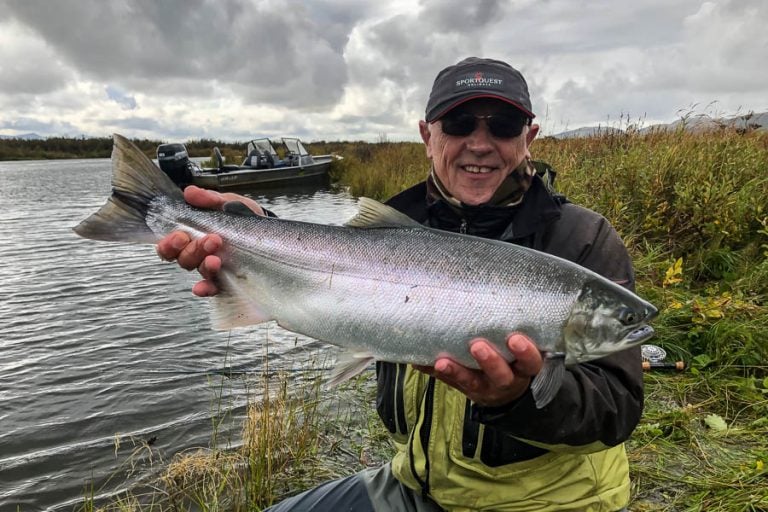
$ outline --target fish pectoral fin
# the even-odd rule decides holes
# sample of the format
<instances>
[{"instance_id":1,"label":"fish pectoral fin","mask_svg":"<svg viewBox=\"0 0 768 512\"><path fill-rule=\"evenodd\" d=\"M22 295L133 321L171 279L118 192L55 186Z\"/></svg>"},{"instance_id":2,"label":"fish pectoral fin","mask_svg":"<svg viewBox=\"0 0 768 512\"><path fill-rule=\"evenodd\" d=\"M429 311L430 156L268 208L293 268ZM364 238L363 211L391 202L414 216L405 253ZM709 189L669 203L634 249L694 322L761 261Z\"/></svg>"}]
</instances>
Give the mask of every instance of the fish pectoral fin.
<instances>
[{"instance_id":1,"label":"fish pectoral fin","mask_svg":"<svg viewBox=\"0 0 768 512\"><path fill-rule=\"evenodd\" d=\"M274 319L262 306L243 291L242 286L238 286L238 281L226 271L221 274L220 293L213 297L213 308L211 314L212 325L215 329L224 330L258 324Z\"/></svg>"},{"instance_id":2,"label":"fish pectoral fin","mask_svg":"<svg viewBox=\"0 0 768 512\"><path fill-rule=\"evenodd\" d=\"M560 352L554 353L544 353L544 362L541 371L535 376L531 385L531 389L537 408L540 409L546 406L555 396L559 390L565 375L565 354Z\"/></svg>"},{"instance_id":3,"label":"fish pectoral fin","mask_svg":"<svg viewBox=\"0 0 768 512\"><path fill-rule=\"evenodd\" d=\"M224 330L258 324L271 320L270 316L251 301L238 296L222 293L213 297L213 309L211 313L211 319L214 329Z\"/></svg>"},{"instance_id":4,"label":"fish pectoral fin","mask_svg":"<svg viewBox=\"0 0 768 512\"><path fill-rule=\"evenodd\" d=\"M414 227L424 228L424 226L406 215L391 207L369 198L364 197L360 197L358 201L359 213L344 224L349 227L370 228Z\"/></svg>"},{"instance_id":5,"label":"fish pectoral fin","mask_svg":"<svg viewBox=\"0 0 768 512\"><path fill-rule=\"evenodd\" d=\"M353 378L361 373L374 361L374 357L368 353L353 353L344 351L339 354L336 365L331 373L328 384L334 386L344 382Z\"/></svg>"}]
</instances>

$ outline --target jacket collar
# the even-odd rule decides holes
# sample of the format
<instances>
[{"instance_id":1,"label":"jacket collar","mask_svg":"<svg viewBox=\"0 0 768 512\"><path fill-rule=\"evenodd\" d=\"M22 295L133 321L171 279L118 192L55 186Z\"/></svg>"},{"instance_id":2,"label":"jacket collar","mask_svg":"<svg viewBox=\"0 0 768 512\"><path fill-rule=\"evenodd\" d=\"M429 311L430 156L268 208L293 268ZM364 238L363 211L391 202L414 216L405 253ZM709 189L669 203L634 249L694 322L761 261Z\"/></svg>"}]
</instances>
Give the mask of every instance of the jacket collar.
<instances>
[{"instance_id":1,"label":"jacket collar","mask_svg":"<svg viewBox=\"0 0 768 512\"><path fill-rule=\"evenodd\" d=\"M494 238L509 241L524 239L542 230L551 222L560 217L561 211L560 204L549 192L539 176L533 176L530 186L519 202L504 206L491 205L473 206L450 201L441 194L427 180L425 201L427 208L427 219L432 227L453 231L464 231L468 234L489 238Z\"/></svg>"}]
</instances>

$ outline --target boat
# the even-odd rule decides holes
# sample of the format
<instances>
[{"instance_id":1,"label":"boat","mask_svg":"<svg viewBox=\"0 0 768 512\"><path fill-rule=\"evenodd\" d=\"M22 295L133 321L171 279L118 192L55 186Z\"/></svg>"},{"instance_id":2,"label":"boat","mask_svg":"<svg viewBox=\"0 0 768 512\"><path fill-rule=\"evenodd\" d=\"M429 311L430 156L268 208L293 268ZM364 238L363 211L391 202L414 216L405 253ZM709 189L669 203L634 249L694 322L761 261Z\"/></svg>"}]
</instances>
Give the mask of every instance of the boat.
<instances>
[{"instance_id":1,"label":"boat","mask_svg":"<svg viewBox=\"0 0 768 512\"><path fill-rule=\"evenodd\" d=\"M244 189L258 189L273 185L285 185L328 179L328 172L332 161L341 158L335 155L310 155L298 138L282 137L281 140L283 159L269 138L262 138L249 141L246 148L246 156L241 165L227 164L217 147L212 148L217 167L211 168L204 168L190 159L185 146L180 143L160 144L157 149L157 158L160 168L182 189L191 184L203 188L217 190Z\"/></svg>"}]
</instances>

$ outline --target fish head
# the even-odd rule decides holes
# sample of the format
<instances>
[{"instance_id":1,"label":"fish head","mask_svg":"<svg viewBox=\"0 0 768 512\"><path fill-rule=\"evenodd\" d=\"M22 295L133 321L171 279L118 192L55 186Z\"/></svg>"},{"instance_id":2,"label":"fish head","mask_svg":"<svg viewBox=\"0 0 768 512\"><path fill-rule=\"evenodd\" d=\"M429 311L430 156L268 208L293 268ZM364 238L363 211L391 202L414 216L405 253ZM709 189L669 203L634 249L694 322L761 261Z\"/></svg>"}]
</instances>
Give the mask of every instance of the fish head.
<instances>
[{"instance_id":1,"label":"fish head","mask_svg":"<svg viewBox=\"0 0 768 512\"><path fill-rule=\"evenodd\" d=\"M648 323L658 314L657 308L625 288L606 280L592 280L585 283L577 300L572 308L564 330L564 338L567 356L566 363L573 363L593 360L627 348L641 344L653 336L654 330Z\"/></svg>"}]
</instances>

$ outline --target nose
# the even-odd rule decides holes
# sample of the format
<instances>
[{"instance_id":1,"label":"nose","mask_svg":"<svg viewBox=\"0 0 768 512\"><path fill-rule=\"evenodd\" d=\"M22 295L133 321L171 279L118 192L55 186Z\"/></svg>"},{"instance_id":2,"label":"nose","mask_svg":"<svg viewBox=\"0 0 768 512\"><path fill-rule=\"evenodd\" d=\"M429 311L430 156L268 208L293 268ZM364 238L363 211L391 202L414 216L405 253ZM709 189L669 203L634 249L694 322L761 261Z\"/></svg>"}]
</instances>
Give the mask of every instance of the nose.
<instances>
[{"instance_id":1,"label":"nose","mask_svg":"<svg viewBox=\"0 0 768 512\"><path fill-rule=\"evenodd\" d=\"M492 136L486 123L486 119L479 119L475 128L467 137L466 144L467 148L472 151L480 153L487 152L492 150Z\"/></svg>"}]
</instances>

